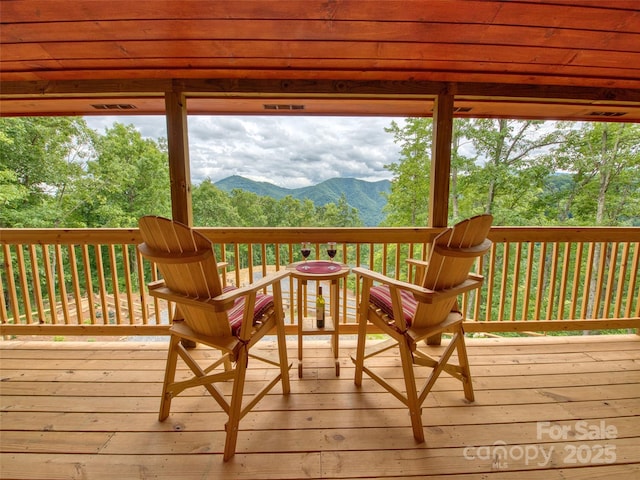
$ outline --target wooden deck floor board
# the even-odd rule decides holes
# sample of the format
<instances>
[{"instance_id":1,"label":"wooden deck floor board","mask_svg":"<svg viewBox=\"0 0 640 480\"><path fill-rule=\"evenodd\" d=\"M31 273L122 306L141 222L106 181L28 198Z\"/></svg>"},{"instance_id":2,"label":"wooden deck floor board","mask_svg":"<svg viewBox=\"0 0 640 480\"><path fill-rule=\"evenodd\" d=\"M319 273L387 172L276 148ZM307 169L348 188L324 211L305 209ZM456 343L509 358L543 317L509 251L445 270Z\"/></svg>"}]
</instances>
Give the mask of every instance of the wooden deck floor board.
<instances>
[{"instance_id":1,"label":"wooden deck floor board","mask_svg":"<svg viewBox=\"0 0 640 480\"><path fill-rule=\"evenodd\" d=\"M535 480L611 478L640 478L640 336L630 336L590 337L510 339L470 339L469 348L477 402L466 403L458 383L443 376L423 408L426 443L414 443L406 408L366 377L360 389L353 384L353 366L348 357L355 345L345 340L340 351L341 377L335 378L328 342L305 340L305 377L300 380L292 369L292 394L283 397L278 386L241 421L237 455L228 463L221 462L225 416L203 389L189 391L173 400L171 416L162 424L156 420L166 352L166 342L5 342L0 344L0 478L79 478L268 479L335 478L462 480ZM606 426L617 429L614 438L580 438L580 426L596 429ZM396 353L390 352L379 361L395 383L400 381ZM271 369L255 363L247 386L251 392ZM202 348L195 353L199 358L214 358L215 353ZM551 438L550 427L566 433L566 438ZM534 459L517 456L526 449L538 456ZM294 343L288 354L294 362L297 356ZM603 458L603 444L615 458ZM506 458L500 458L500 447L510 449Z\"/></svg>"}]
</instances>

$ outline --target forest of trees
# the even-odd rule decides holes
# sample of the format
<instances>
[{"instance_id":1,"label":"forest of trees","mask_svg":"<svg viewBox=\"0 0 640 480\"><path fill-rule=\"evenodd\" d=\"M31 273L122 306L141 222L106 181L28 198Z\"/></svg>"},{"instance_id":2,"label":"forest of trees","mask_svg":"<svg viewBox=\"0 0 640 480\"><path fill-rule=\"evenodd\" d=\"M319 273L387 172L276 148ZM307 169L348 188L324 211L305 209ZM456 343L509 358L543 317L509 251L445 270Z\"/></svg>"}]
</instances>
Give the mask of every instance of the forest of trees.
<instances>
[{"instance_id":1,"label":"forest of trees","mask_svg":"<svg viewBox=\"0 0 640 480\"><path fill-rule=\"evenodd\" d=\"M144 139L134 126L115 123L102 135L88 127L83 118L41 117L35 118L0 118L0 227L69 227L83 228L106 227L135 227L140 216L150 214L171 217L169 172L166 140ZM194 223L200 226L360 226L358 212L343 200L321 206L287 197L277 200L238 190L226 194L207 180L193 187Z\"/></svg>"},{"instance_id":2,"label":"forest of trees","mask_svg":"<svg viewBox=\"0 0 640 480\"><path fill-rule=\"evenodd\" d=\"M479 119L454 121L450 194L450 223L479 213L492 213L495 218L494 225L640 225L640 124L555 122ZM386 225L421 226L426 224L428 211L425 207L429 200L432 119L410 118L402 128L394 122L388 129L401 147L401 159L388 167L395 177L386 208Z\"/></svg>"},{"instance_id":3,"label":"forest of trees","mask_svg":"<svg viewBox=\"0 0 640 480\"><path fill-rule=\"evenodd\" d=\"M636 124L555 122L475 119L455 121L452 160L450 221L485 212L494 214L496 225L640 225L640 126ZM139 217L146 214L171 215L166 139L145 139L133 126L116 123L103 134L94 131L79 117L0 118L0 227L135 227ZM226 193L207 180L193 187L194 223L199 226L361 226L358 212L342 198L339 202L320 206L289 197L278 200L239 190ZM425 226L428 213L432 119L409 118L402 127L393 121L387 130L402 149L398 161L386 166L393 176L391 192L387 198L385 226Z\"/></svg>"}]
</instances>

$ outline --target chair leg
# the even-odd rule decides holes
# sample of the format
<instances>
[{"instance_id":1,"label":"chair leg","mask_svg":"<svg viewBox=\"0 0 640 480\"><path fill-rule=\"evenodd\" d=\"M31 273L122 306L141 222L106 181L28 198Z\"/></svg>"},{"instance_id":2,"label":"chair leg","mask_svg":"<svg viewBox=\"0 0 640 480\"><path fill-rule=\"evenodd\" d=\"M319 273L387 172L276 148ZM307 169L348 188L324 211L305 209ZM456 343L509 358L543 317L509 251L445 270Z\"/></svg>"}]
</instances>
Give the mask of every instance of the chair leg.
<instances>
[{"instance_id":1,"label":"chair leg","mask_svg":"<svg viewBox=\"0 0 640 480\"><path fill-rule=\"evenodd\" d=\"M248 352L246 348L241 348L237 357L236 364L236 371L233 382L232 394L229 409L229 418L226 427L226 438L223 457L225 462L234 456L237 442L239 426L242 410L243 394L246 372L248 356Z\"/></svg>"},{"instance_id":2,"label":"chair leg","mask_svg":"<svg viewBox=\"0 0 640 480\"><path fill-rule=\"evenodd\" d=\"M169 415L171 403L171 394L168 390L169 385L173 383L175 379L177 361L178 353L176 347L180 341L180 337L171 334L165 372L165 373L159 413L159 421L164 421Z\"/></svg>"},{"instance_id":3,"label":"chair leg","mask_svg":"<svg viewBox=\"0 0 640 480\"><path fill-rule=\"evenodd\" d=\"M355 370L354 383L358 386L362 386L364 357L367 329L367 318L360 313L358 331L356 352L355 361Z\"/></svg>"},{"instance_id":4,"label":"chair leg","mask_svg":"<svg viewBox=\"0 0 640 480\"><path fill-rule=\"evenodd\" d=\"M290 392L289 367L288 362L286 340L286 335L283 323L283 320L280 316L277 320L276 330L279 360L280 364L281 378L283 394L289 394Z\"/></svg>"},{"instance_id":5,"label":"chair leg","mask_svg":"<svg viewBox=\"0 0 640 480\"><path fill-rule=\"evenodd\" d=\"M424 432L421 415L421 405L418 399L418 394L413 366L413 359L411 351L406 342L401 341L399 344L400 355L405 383L407 402L415 440L419 443L425 442Z\"/></svg>"},{"instance_id":6,"label":"chair leg","mask_svg":"<svg viewBox=\"0 0 640 480\"><path fill-rule=\"evenodd\" d=\"M474 402L475 398L473 388L469 362L466 347L462 325L461 324L457 334L457 347L458 360L461 372L464 394L466 399L470 402Z\"/></svg>"}]
</instances>

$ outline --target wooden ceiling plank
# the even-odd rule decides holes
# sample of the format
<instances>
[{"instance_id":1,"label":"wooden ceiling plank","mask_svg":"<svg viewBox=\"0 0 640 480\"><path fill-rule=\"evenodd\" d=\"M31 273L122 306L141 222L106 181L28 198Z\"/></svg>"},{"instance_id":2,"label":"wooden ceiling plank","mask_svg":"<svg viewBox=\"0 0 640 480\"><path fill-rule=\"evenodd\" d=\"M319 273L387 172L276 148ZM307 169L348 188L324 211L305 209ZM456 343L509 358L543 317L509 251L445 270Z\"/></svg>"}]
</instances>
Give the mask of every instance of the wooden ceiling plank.
<instances>
[{"instance_id":1,"label":"wooden ceiling plank","mask_svg":"<svg viewBox=\"0 0 640 480\"><path fill-rule=\"evenodd\" d=\"M625 4L617 0L599 1L589 0L581 5L565 2L554 4L546 4L535 1L530 3L516 2L500 2L500 6L491 22L495 24L504 24L526 26L536 25L541 26L570 28L591 30L612 31L639 32L640 27L637 23L639 10L637 2L633 6L629 3Z\"/></svg>"},{"instance_id":2,"label":"wooden ceiling plank","mask_svg":"<svg viewBox=\"0 0 640 480\"><path fill-rule=\"evenodd\" d=\"M366 59L308 59L266 58L244 58L235 60L231 65L225 59L211 58L185 59L181 58L153 59L132 59L125 62L119 59L113 60L38 60L37 69L43 72L49 70L67 70L74 71L91 70L97 68L106 69L137 68L141 70L198 69L273 69L289 70L293 69L332 70L355 70L421 72L434 71L467 72L471 68L488 73L499 73L508 74L525 72L531 74L551 74L624 79L640 79L640 65L632 65L628 68L610 67L598 67L579 65L559 65L549 64L535 65L524 63L446 61L436 60L388 60ZM37 66L33 63L26 65L22 62L2 62L0 66L5 74L30 71Z\"/></svg>"},{"instance_id":3,"label":"wooden ceiling plank","mask_svg":"<svg viewBox=\"0 0 640 480\"><path fill-rule=\"evenodd\" d=\"M557 26L562 25L572 28L593 28L598 26L605 30L618 30L622 26L637 28L628 16L638 11L637 1L629 0L551 2L513 2L478 0L442 0L427 2L422 0L368 1L369 8L362 8L362 0L342 0L329 3L323 0L267 0L230 2L157 0L113 0L106 2L91 0L72 0L52 2L48 0L31 0L27 2L2 2L2 22L24 23L36 20L42 22L96 20L166 19L170 18L195 20L220 18L237 19L270 19L368 20L383 19L394 21L429 21L433 22L490 23Z\"/></svg>"},{"instance_id":4,"label":"wooden ceiling plank","mask_svg":"<svg viewBox=\"0 0 640 480\"><path fill-rule=\"evenodd\" d=\"M356 19L364 20L377 17L399 20L410 20L421 17L421 11L434 17L451 17L451 9L460 5L460 1L441 0L430 5L420 0L371 2L371 8L363 8L360 0L349 0L329 3L323 0L268 0L229 2L213 2L209 0L177 2L173 0L139 0L132 2L125 0L112 0L108 2L97 2L93 0L68 0L69 8L65 8L60 1L55 3L48 0L31 0L27 2L3 2L2 16L16 22L26 22L33 21L35 16L39 21L79 21L89 18L97 20L154 19L174 18L195 20L205 18L256 19L262 18L283 19ZM495 12L495 7L489 4L485 4L486 15L489 19Z\"/></svg>"},{"instance_id":5,"label":"wooden ceiling plank","mask_svg":"<svg viewBox=\"0 0 640 480\"><path fill-rule=\"evenodd\" d=\"M614 32L596 30L500 25L453 23L436 23L373 21L356 22L352 21L301 21L227 20L201 20L197 21L177 20L151 21L129 20L110 22L76 22L71 25L64 23L9 24L0 29L0 40L3 45L33 43L53 43L61 41L71 44L78 42L148 41L221 40L243 40L247 39L305 41L361 41L368 42L455 43L489 45L538 46L561 48L577 45L583 49L590 49L626 51L637 51L640 43L640 33ZM636 20L640 25L640 12Z\"/></svg>"},{"instance_id":6,"label":"wooden ceiling plank","mask_svg":"<svg viewBox=\"0 0 640 480\"><path fill-rule=\"evenodd\" d=\"M533 88L545 86L555 86L563 88L600 88L619 91L640 90L640 80L634 79L603 77L585 77L570 75L535 75L524 73L502 73L467 71L459 72L437 71L388 71L384 70L368 71L300 69L301 70L285 69L272 70L254 69L142 69L138 68L128 69L34 71L10 73L3 72L0 83L27 82L46 82L71 81L77 83L88 79L109 82L119 78L131 81L145 81L151 78L169 80L173 78L208 79L212 78L241 80L245 79L301 81L333 80L348 81L388 81L400 82L408 80L442 82L461 84L497 84L511 94L512 90L511 86L525 85ZM574 98L573 94L567 93L566 98Z\"/></svg>"},{"instance_id":7,"label":"wooden ceiling plank","mask_svg":"<svg viewBox=\"0 0 640 480\"><path fill-rule=\"evenodd\" d=\"M579 64L578 54L582 52L578 47L572 49L514 46L467 45L399 42L390 43L368 42L335 42L331 41L311 42L262 41L258 40L242 41L208 41L186 40L185 41L125 42L57 43L42 43L42 50L25 49L15 44L3 45L1 59L14 60L21 57L26 61L33 61L56 58L61 60L74 59L117 59L130 60L134 59L175 57L184 58L227 58L232 62L237 58L276 58L305 59L338 59L342 58L363 59L382 59L431 60L443 59L514 63L553 64L563 65L568 63ZM633 65L640 63L640 52L606 52L589 50L589 66Z\"/></svg>"},{"instance_id":8,"label":"wooden ceiling plank","mask_svg":"<svg viewBox=\"0 0 640 480\"><path fill-rule=\"evenodd\" d=\"M602 68L568 65L563 66L545 65L485 63L451 62L430 61L426 62L414 61L345 60L338 62L331 60L300 60L295 62L295 69L289 59L245 59L236 61L231 67L225 62L212 59L177 59L171 62L171 71L164 60L156 59L148 60L133 60L126 62L129 69L134 71L139 79L145 76L159 76L160 72L166 72L165 77L193 74L195 69L202 71L201 77L206 76L214 69L228 71L223 76L248 76L257 68L273 77L287 75L291 76L305 70L333 72L337 72L342 68L345 73L354 69L368 71L372 76L375 72L382 78L395 71L397 75L432 75L436 73L463 76L471 74L473 70L482 71L484 77L492 76L494 82L510 83L510 76L520 80L523 75L535 75L540 78L527 83L541 83L541 79L548 81L552 76L556 77L558 83L563 77L588 78L594 85L599 77L603 86L613 78L618 82L628 81L627 88L640 85L640 64L636 69ZM42 75L52 78L56 75L46 70L68 72L68 78L80 78L100 66L106 78L115 71L124 72L127 67L120 61L102 61L98 62L76 61L51 62L41 61L37 63ZM20 66L8 62L1 65L3 79L11 75L19 78L21 74Z\"/></svg>"}]
</instances>

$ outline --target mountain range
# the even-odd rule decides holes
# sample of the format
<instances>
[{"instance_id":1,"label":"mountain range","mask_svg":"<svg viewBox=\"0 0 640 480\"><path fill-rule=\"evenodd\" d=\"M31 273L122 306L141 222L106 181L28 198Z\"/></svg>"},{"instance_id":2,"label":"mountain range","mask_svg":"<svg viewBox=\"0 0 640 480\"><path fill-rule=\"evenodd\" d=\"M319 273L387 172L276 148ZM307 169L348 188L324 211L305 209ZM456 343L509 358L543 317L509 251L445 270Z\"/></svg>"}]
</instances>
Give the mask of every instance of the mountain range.
<instances>
[{"instance_id":1,"label":"mountain range","mask_svg":"<svg viewBox=\"0 0 640 480\"><path fill-rule=\"evenodd\" d=\"M351 178L333 178L313 186L291 189L285 188L266 182L258 182L239 176L231 176L218 181L214 185L221 190L229 192L233 190L238 189L251 192L261 196L267 196L279 200L289 195L296 199L302 200L307 199L313 201L316 206L322 206L329 203L336 203L344 193L347 203L358 210L360 218L365 226L377 226L384 218L383 208L386 204L386 199L383 193L389 194L390 190L390 181L386 180L375 182L369 182Z\"/></svg>"}]
</instances>

